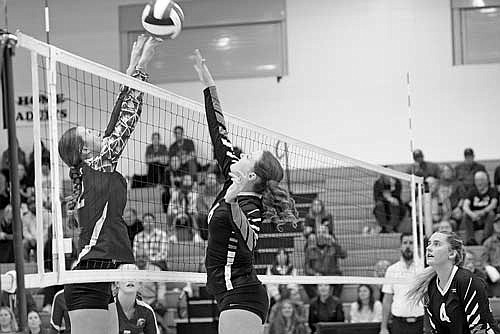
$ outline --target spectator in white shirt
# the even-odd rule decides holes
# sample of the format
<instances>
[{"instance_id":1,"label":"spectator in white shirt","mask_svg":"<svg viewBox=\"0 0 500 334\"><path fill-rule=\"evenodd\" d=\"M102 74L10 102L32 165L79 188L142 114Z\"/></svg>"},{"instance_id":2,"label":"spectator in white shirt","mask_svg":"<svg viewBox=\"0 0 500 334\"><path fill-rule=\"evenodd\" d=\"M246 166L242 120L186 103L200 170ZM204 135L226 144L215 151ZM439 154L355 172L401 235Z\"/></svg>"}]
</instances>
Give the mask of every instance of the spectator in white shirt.
<instances>
[{"instance_id":1,"label":"spectator in white shirt","mask_svg":"<svg viewBox=\"0 0 500 334\"><path fill-rule=\"evenodd\" d=\"M358 286L358 297L357 301L352 303L350 310L350 315L351 323L377 322L381 322L382 318L382 303L374 298L373 290L371 286L366 284L362 284Z\"/></svg>"},{"instance_id":2,"label":"spectator in white shirt","mask_svg":"<svg viewBox=\"0 0 500 334\"><path fill-rule=\"evenodd\" d=\"M420 334L423 332L423 320L424 310L421 304L416 305L405 297L411 286L406 284L384 284L382 290L384 294L383 303L382 320L380 334L389 334L388 326L389 317L392 313L392 320L391 333ZM392 265L387 269L385 277L392 279L397 278L410 281L415 277L416 273L420 270L419 265L415 261L413 251L413 236L408 233L402 233L400 238L401 242L401 259Z\"/></svg>"}]
</instances>

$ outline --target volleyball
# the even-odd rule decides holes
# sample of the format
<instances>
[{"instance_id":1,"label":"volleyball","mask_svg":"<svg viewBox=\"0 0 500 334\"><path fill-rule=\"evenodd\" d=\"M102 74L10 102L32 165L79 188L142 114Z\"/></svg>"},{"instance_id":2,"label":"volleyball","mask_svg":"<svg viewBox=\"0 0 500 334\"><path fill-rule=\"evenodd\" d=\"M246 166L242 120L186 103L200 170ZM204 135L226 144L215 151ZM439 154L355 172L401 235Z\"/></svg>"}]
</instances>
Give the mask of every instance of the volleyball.
<instances>
[{"instance_id":1,"label":"volleyball","mask_svg":"<svg viewBox=\"0 0 500 334\"><path fill-rule=\"evenodd\" d=\"M172 0L155 0L145 6L142 15L142 26L150 33L161 38L166 38L173 39L177 37L181 31L184 19L184 15L180 6Z\"/></svg>"}]
</instances>

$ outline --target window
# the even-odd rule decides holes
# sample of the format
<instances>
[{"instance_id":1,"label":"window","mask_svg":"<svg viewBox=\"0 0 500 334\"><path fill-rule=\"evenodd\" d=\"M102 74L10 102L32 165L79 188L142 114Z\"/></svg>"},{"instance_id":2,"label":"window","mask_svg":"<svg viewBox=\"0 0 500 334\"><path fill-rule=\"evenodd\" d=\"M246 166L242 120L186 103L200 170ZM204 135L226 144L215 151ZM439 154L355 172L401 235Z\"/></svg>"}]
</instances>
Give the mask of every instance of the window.
<instances>
[{"instance_id":1,"label":"window","mask_svg":"<svg viewBox=\"0 0 500 334\"><path fill-rule=\"evenodd\" d=\"M452 0L452 18L453 40L454 65L496 63L500 62L500 0Z\"/></svg>"},{"instance_id":2,"label":"window","mask_svg":"<svg viewBox=\"0 0 500 334\"><path fill-rule=\"evenodd\" d=\"M178 1L186 16L182 33L174 40L163 43L151 65L151 81L155 83L178 82L183 81L198 80L189 57L196 48L200 49L203 55L208 61L211 70L216 78L267 77L265 76L281 77L287 74L286 22L285 0L194 0L190 1ZM131 46L137 35L144 32L140 18L144 5L126 5L119 8L121 64L123 70L127 65Z\"/></svg>"}]
</instances>

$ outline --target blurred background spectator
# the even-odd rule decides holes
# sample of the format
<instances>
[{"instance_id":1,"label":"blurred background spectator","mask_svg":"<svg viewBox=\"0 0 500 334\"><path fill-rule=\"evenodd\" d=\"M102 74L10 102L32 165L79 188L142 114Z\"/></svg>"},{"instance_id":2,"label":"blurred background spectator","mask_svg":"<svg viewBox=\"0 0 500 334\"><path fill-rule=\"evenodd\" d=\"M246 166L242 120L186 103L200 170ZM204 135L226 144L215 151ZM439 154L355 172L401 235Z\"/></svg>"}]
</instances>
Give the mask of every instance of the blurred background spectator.
<instances>
[{"instance_id":1,"label":"blurred background spectator","mask_svg":"<svg viewBox=\"0 0 500 334\"><path fill-rule=\"evenodd\" d=\"M465 237L466 245L474 245L481 244L493 233L493 222L495 218L495 211L498 201L498 193L495 188L490 186L488 174L482 171L478 171L474 176L474 186L468 193L464 201L463 210L464 208L464 217L462 223L465 229Z\"/></svg>"},{"instance_id":2,"label":"blurred background spectator","mask_svg":"<svg viewBox=\"0 0 500 334\"><path fill-rule=\"evenodd\" d=\"M319 275L325 276L342 275L339 264L339 258L347 258L347 253L336 240L334 236L328 234L328 229L326 225L320 225L318 231L318 233L309 235L305 253L305 273L312 276ZM342 290L342 285L334 285L334 295L339 298ZM305 288L310 299L314 296L315 292L310 285L306 285Z\"/></svg>"},{"instance_id":3,"label":"blurred background spectator","mask_svg":"<svg viewBox=\"0 0 500 334\"><path fill-rule=\"evenodd\" d=\"M328 232L332 235L334 231L333 226L333 218L330 213L326 212L326 208L323 201L317 198L312 201L308 214L305 219L304 228L304 234L306 238L311 234L316 234L320 226L327 226Z\"/></svg>"},{"instance_id":4,"label":"blurred background spectator","mask_svg":"<svg viewBox=\"0 0 500 334\"><path fill-rule=\"evenodd\" d=\"M209 172L206 172L205 176L203 177L198 186L198 193L196 205L197 217L197 221L200 235L203 240L208 240L208 214L215 200L216 196L220 189L220 187L218 183L216 174L212 171Z\"/></svg>"},{"instance_id":5,"label":"blurred background spectator","mask_svg":"<svg viewBox=\"0 0 500 334\"><path fill-rule=\"evenodd\" d=\"M439 167L437 164L430 162L424 160L424 155L421 149L415 149L413 155L414 163L410 165L406 171L409 174L413 174L417 176L423 177L424 179L430 176L432 176L438 179L440 176L440 172Z\"/></svg>"},{"instance_id":6,"label":"blurred background spectator","mask_svg":"<svg viewBox=\"0 0 500 334\"><path fill-rule=\"evenodd\" d=\"M148 168L147 175L147 179L148 185L160 185L165 183L165 179L167 174L168 160L168 151L166 145L160 143L160 133L154 132L151 136L151 144L147 145L146 150L146 163Z\"/></svg>"},{"instance_id":7,"label":"blurred background spectator","mask_svg":"<svg viewBox=\"0 0 500 334\"><path fill-rule=\"evenodd\" d=\"M183 127L178 125L174 127L174 132L175 140L173 144L171 144L168 150L169 157L178 156L180 159L181 165L180 169L191 175L195 180L198 168L196 160L195 147L193 141L189 139L184 137L184 131Z\"/></svg>"},{"instance_id":8,"label":"blurred background spectator","mask_svg":"<svg viewBox=\"0 0 500 334\"><path fill-rule=\"evenodd\" d=\"M313 334L316 332L316 324L319 322L344 322L345 318L341 301L336 297L331 295L331 289L330 285L326 284L317 284L317 290L318 294L312 301L310 305L309 312L309 325Z\"/></svg>"},{"instance_id":9,"label":"blurred background spectator","mask_svg":"<svg viewBox=\"0 0 500 334\"><path fill-rule=\"evenodd\" d=\"M460 223L463 216L462 211L463 199L467 193L464 186L456 179L454 170L450 164L446 164L442 166L441 173L437 190L437 205L438 207L437 214L441 220L446 219L446 220L451 219L456 223Z\"/></svg>"},{"instance_id":10,"label":"blurred background spectator","mask_svg":"<svg viewBox=\"0 0 500 334\"><path fill-rule=\"evenodd\" d=\"M290 275L294 276L297 275L297 271L290 262L290 258L288 253L286 252L284 248L279 248L276 254L275 261L272 266L268 266L266 274L269 275ZM266 286L270 300L270 308L276 303L280 301L281 297L280 291L283 291L284 289L297 290L299 289L297 284L267 284Z\"/></svg>"},{"instance_id":11,"label":"blurred background spectator","mask_svg":"<svg viewBox=\"0 0 500 334\"><path fill-rule=\"evenodd\" d=\"M4 209L1 217L0 218L0 263L9 263L14 262L13 235L13 224L12 222L13 218L12 211L12 207L9 203Z\"/></svg>"},{"instance_id":12,"label":"blurred background spectator","mask_svg":"<svg viewBox=\"0 0 500 334\"><path fill-rule=\"evenodd\" d=\"M442 232L454 232L456 229L456 225L453 221L447 220L443 220L441 221L434 226L436 227L435 231Z\"/></svg>"},{"instance_id":13,"label":"blurred background spectator","mask_svg":"<svg viewBox=\"0 0 500 334\"><path fill-rule=\"evenodd\" d=\"M398 231L398 227L406 213L406 208L401 199L402 186L400 181L392 177L384 175L382 175L374 182L373 193L375 205L373 212L382 233L390 233Z\"/></svg>"},{"instance_id":14,"label":"blurred background spectator","mask_svg":"<svg viewBox=\"0 0 500 334\"><path fill-rule=\"evenodd\" d=\"M136 235L144 230L144 227L142 221L138 219L137 215L137 211L133 208L128 207L124 209L123 218L127 226L127 229L131 245L133 245L133 242Z\"/></svg>"},{"instance_id":15,"label":"blurred background spectator","mask_svg":"<svg viewBox=\"0 0 500 334\"><path fill-rule=\"evenodd\" d=\"M137 263L143 262L144 264L153 263L158 265L164 270L166 270L166 265L168 246L168 238L167 233L158 228L154 215L150 213L145 213L143 216L143 222L144 230L136 235L133 244L133 250Z\"/></svg>"},{"instance_id":16,"label":"blurred background spectator","mask_svg":"<svg viewBox=\"0 0 500 334\"><path fill-rule=\"evenodd\" d=\"M1 162L0 164L0 168L3 169L8 170L10 166L10 160L9 156L10 148L9 146L2 154ZM26 155L19 145L19 142L17 138L16 139L18 147L18 162L24 166L26 166Z\"/></svg>"},{"instance_id":17,"label":"blurred background spectator","mask_svg":"<svg viewBox=\"0 0 500 334\"><path fill-rule=\"evenodd\" d=\"M459 182L463 185L466 191L470 191L474 185L474 176L476 172L481 171L486 172L485 166L481 164L474 161L475 156L472 148L466 148L464 151L464 162L460 163L455 167L456 177Z\"/></svg>"},{"instance_id":18,"label":"blurred background spectator","mask_svg":"<svg viewBox=\"0 0 500 334\"><path fill-rule=\"evenodd\" d=\"M352 303L350 309L350 320L352 323L371 322L381 322L382 318L382 303L378 300L376 300L374 296L372 287L370 285L362 284L357 288L358 296L357 301Z\"/></svg>"},{"instance_id":19,"label":"blurred background spectator","mask_svg":"<svg viewBox=\"0 0 500 334\"><path fill-rule=\"evenodd\" d=\"M7 177L8 171L4 170L1 170L0 173L0 215L2 214L1 213L8 204L10 204L10 195L8 178Z\"/></svg>"},{"instance_id":20,"label":"blurred background spectator","mask_svg":"<svg viewBox=\"0 0 500 334\"><path fill-rule=\"evenodd\" d=\"M0 309L0 333L14 334L18 332L18 327L17 322L15 316L13 312L10 308L5 306L1 306Z\"/></svg>"},{"instance_id":21,"label":"blurred background spectator","mask_svg":"<svg viewBox=\"0 0 500 334\"><path fill-rule=\"evenodd\" d=\"M297 308L298 306L288 299L286 299L277 304L279 306L273 319L270 323L269 330L268 334L306 334L307 332L306 327L297 314Z\"/></svg>"}]
</instances>

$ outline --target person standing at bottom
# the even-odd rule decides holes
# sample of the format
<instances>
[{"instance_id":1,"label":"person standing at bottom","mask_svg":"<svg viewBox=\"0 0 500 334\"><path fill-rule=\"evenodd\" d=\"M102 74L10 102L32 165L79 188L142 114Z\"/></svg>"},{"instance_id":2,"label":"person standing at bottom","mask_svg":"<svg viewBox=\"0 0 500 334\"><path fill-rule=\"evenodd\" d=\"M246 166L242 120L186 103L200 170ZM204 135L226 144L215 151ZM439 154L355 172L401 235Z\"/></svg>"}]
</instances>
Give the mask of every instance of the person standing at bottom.
<instances>
[{"instance_id":1,"label":"person standing at bottom","mask_svg":"<svg viewBox=\"0 0 500 334\"><path fill-rule=\"evenodd\" d=\"M430 237L426 252L426 258L429 266L415 278L412 286L407 295L409 302L417 303L424 302L426 311L429 316L432 334L500 334L500 329L492 315L484 281L462 266L466 255L463 241L458 238L456 234L448 232L436 232Z\"/></svg>"},{"instance_id":2,"label":"person standing at bottom","mask_svg":"<svg viewBox=\"0 0 500 334\"><path fill-rule=\"evenodd\" d=\"M384 294L383 301L382 318L380 334L389 334L388 323L391 314L392 318L391 334L423 334L423 320L424 310L422 304L417 304L409 302L406 295L411 286L400 284L383 284L382 291ZM389 267L386 272L385 278L395 278L413 280L419 269L414 257L413 248L413 236L408 233L402 233L400 238L401 244L401 259Z\"/></svg>"}]
</instances>

